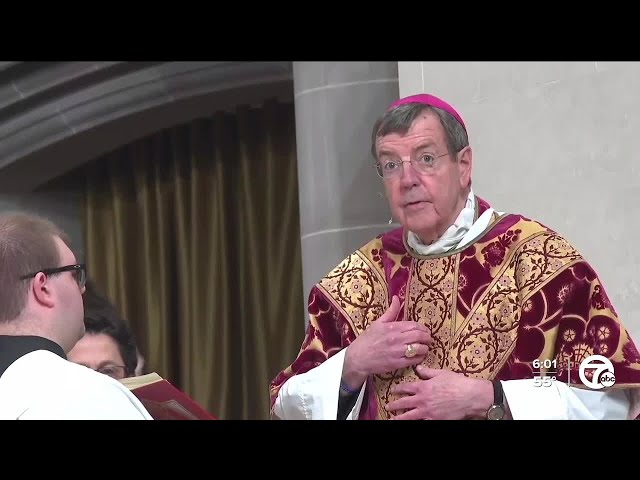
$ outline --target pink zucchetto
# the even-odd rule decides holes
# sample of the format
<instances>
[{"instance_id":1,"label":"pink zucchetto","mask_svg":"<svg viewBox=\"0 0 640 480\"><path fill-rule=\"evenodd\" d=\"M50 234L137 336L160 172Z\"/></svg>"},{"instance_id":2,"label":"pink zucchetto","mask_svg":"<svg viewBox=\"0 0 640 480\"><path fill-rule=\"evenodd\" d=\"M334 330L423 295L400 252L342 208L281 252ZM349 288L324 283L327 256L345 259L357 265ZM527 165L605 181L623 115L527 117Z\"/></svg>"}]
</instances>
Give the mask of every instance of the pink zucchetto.
<instances>
[{"instance_id":1,"label":"pink zucchetto","mask_svg":"<svg viewBox=\"0 0 640 480\"><path fill-rule=\"evenodd\" d=\"M442 109L452 115L462 126L466 132L466 127L464 122L459 114L451 105L439 98L429 94L415 94L417 95L408 96L400 99L391 104L387 110L390 110L404 104L413 103L420 103Z\"/></svg>"}]
</instances>

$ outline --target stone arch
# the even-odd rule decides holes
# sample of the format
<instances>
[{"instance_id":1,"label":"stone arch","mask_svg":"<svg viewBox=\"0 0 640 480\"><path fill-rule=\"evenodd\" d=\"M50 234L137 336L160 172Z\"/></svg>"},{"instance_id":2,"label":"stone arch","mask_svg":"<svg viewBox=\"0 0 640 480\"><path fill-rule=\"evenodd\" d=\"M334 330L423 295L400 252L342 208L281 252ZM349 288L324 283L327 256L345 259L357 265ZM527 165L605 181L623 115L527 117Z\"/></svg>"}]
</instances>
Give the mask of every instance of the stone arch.
<instances>
[{"instance_id":1,"label":"stone arch","mask_svg":"<svg viewBox=\"0 0 640 480\"><path fill-rule=\"evenodd\" d=\"M0 124L0 191L6 193L30 191L93 158L148 134L210 113L216 110L232 108L239 103L257 103L269 98L293 99L291 62L0 62Z\"/></svg>"}]
</instances>

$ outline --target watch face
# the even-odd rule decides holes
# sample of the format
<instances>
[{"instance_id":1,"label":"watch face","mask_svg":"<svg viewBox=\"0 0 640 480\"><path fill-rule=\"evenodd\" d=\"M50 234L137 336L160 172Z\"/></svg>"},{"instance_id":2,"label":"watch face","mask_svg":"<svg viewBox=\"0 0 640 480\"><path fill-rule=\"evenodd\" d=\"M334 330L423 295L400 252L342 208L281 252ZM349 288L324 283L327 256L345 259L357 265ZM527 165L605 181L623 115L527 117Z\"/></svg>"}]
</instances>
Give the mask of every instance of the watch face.
<instances>
[{"instance_id":1,"label":"watch face","mask_svg":"<svg viewBox=\"0 0 640 480\"><path fill-rule=\"evenodd\" d=\"M490 420L500 420L503 418L504 414L504 409L502 406L498 405L493 405L489 410L487 413L487 418Z\"/></svg>"}]
</instances>

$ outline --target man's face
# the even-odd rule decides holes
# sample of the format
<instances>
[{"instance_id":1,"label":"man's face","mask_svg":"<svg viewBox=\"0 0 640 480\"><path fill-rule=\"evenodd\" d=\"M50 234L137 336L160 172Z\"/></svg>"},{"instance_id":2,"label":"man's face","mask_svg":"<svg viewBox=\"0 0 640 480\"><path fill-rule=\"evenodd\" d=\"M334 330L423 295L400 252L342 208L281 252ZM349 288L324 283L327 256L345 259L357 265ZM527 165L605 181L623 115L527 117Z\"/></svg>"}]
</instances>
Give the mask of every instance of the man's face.
<instances>
[{"instance_id":1,"label":"man's face","mask_svg":"<svg viewBox=\"0 0 640 480\"><path fill-rule=\"evenodd\" d=\"M454 158L448 153L445 133L437 115L425 111L416 119L405 136L394 133L380 138L377 143L378 161L382 167L389 161L419 161L427 156L434 158L426 172L419 172L410 163L403 163L397 176L383 179L393 217L406 228L418 235L423 242L430 243L440 237L455 220L465 203L470 182L472 158L470 147L465 148Z\"/></svg>"},{"instance_id":2,"label":"man's face","mask_svg":"<svg viewBox=\"0 0 640 480\"><path fill-rule=\"evenodd\" d=\"M67 356L69 360L118 379L123 379L126 375L124 362L117 344L115 340L109 335L102 333L87 333L76 344Z\"/></svg>"},{"instance_id":3,"label":"man's face","mask_svg":"<svg viewBox=\"0 0 640 480\"><path fill-rule=\"evenodd\" d=\"M54 286L58 309L58 315L60 324L65 326L65 331L69 330L67 336L69 345L73 345L84 333L84 308L82 296L85 288L81 289L76 279L74 272L62 272L50 278L50 284ZM76 257L65 243L60 238L56 237L55 239L60 259L60 266L73 265L77 263Z\"/></svg>"}]
</instances>

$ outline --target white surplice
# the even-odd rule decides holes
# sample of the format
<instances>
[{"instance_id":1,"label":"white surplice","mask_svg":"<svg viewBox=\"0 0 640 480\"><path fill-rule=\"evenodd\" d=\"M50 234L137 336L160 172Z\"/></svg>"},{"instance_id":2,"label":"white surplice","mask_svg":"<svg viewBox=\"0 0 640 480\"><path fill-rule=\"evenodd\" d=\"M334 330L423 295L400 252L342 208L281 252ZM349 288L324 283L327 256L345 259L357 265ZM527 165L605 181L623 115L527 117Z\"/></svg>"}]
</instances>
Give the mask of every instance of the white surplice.
<instances>
[{"instance_id":1,"label":"white surplice","mask_svg":"<svg viewBox=\"0 0 640 480\"><path fill-rule=\"evenodd\" d=\"M36 350L20 357L8 367L0 378L0 419L5 420L147 420L153 419L139 400L123 385L115 379L84 366L70 362L48 350Z\"/></svg>"}]
</instances>

